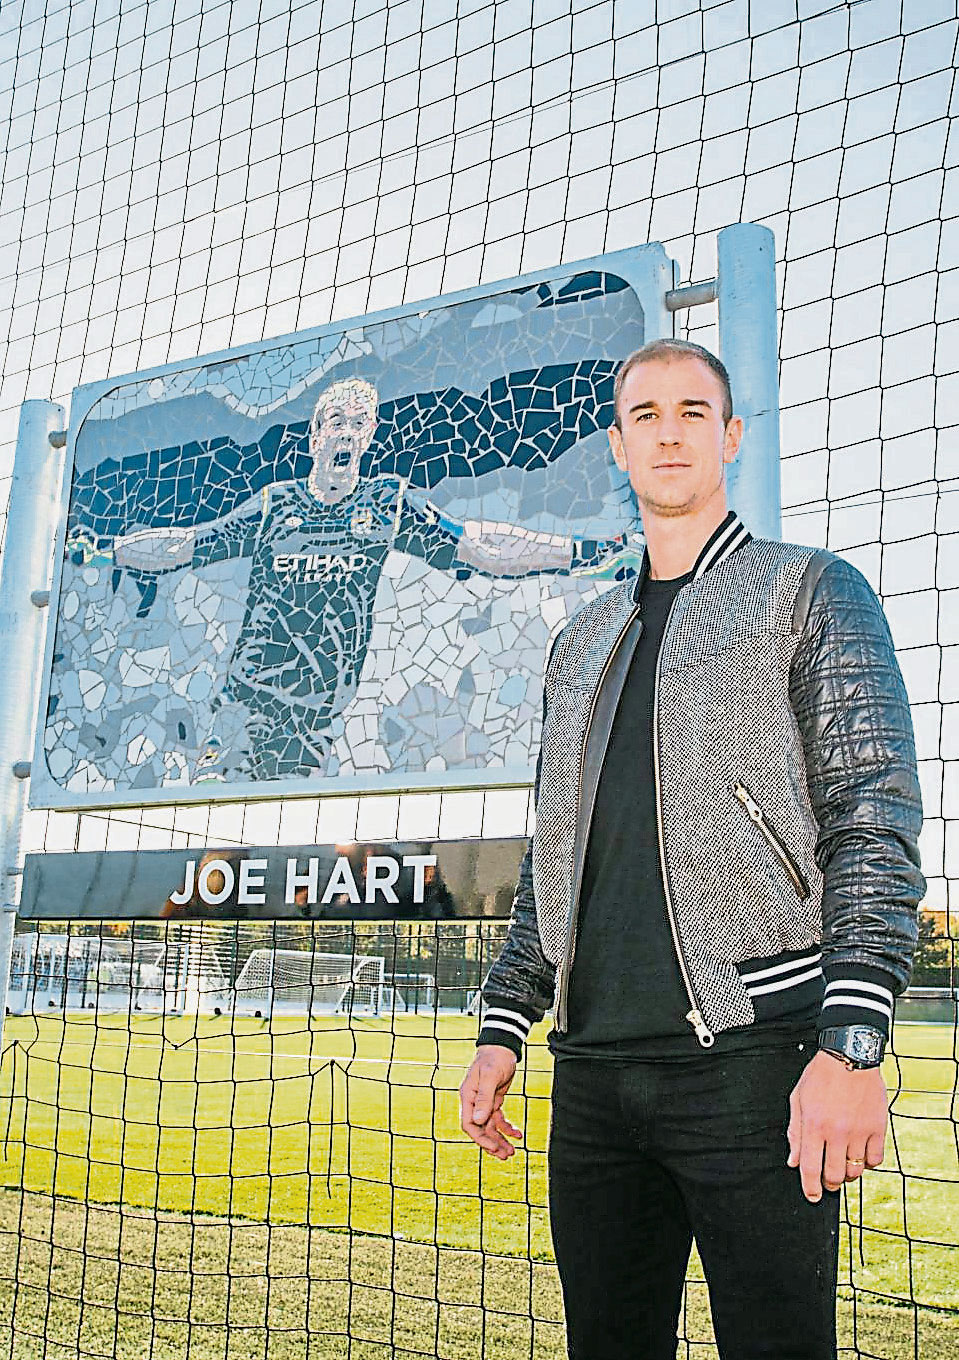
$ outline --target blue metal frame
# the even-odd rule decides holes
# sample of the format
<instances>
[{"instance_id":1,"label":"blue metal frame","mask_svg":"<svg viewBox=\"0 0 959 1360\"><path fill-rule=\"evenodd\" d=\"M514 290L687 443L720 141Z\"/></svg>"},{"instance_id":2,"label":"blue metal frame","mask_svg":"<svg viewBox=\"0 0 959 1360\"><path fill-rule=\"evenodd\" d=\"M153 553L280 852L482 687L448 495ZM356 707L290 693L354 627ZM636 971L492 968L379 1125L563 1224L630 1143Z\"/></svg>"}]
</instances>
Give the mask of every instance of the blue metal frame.
<instances>
[{"instance_id":1,"label":"blue metal frame","mask_svg":"<svg viewBox=\"0 0 959 1360\"><path fill-rule=\"evenodd\" d=\"M742 460L730 468L726 478L730 503L754 534L777 540L781 535L781 514L777 314L774 235L769 228L747 223L727 227L718 233L717 299L719 312L719 351L730 376L736 413L745 420Z\"/></svg>"}]
</instances>

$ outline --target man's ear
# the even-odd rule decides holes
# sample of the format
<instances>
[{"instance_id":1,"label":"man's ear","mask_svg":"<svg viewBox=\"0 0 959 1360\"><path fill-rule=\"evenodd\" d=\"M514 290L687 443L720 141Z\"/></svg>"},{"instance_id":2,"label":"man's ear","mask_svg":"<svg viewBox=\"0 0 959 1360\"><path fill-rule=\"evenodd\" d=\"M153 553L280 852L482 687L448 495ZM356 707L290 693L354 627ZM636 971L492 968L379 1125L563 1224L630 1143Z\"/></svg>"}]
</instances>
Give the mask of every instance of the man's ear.
<instances>
[{"instance_id":1,"label":"man's ear","mask_svg":"<svg viewBox=\"0 0 959 1360\"><path fill-rule=\"evenodd\" d=\"M606 429L613 458L618 468L623 472L627 471L627 461L621 433L617 425L613 424Z\"/></svg>"},{"instance_id":2,"label":"man's ear","mask_svg":"<svg viewBox=\"0 0 959 1360\"><path fill-rule=\"evenodd\" d=\"M741 443L744 430L744 423L741 417L733 415L726 424L724 438L723 461L726 465L735 462Z\"/></svg>"}]
</instances>

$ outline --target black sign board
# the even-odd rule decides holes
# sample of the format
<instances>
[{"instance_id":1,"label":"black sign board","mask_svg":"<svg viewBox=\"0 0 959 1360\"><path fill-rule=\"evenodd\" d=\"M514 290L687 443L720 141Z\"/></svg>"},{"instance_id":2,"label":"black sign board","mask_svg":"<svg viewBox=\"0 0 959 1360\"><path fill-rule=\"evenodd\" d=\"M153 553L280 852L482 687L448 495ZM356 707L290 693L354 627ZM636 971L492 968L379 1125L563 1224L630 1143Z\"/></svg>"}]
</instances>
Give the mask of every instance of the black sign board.
<instances>
[{"instance_id":1,"label":"black sign board","mask_svg":"<svg viewBox=\"0 0 959 1360\"><path fill-rule=\"evenodd\" d=\"M18 912L21 919L319 919L342 920L387 919L419 920L508 916L526 840L504 839L307 846L199 848L161 850L27 854L25 861L22 896Z\"/></svg>"}]
</instances>

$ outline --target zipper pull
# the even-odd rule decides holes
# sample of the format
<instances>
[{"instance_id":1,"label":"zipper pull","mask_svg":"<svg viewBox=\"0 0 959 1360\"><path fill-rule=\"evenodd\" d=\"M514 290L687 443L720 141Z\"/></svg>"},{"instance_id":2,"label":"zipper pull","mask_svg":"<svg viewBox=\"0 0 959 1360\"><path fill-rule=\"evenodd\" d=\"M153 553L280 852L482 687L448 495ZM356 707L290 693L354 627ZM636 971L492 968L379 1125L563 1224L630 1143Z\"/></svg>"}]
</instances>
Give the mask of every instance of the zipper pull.
<instances>
[{"instance_id":1,"label":"zipper pull","mask_svg":"<svg viewBox=\"0 0 959 1360\"><path fill-rule=\"evenodd\" d=\"M762 810L749 793L745 786L741 783L736 783L733 787L734 794L742 803L751 819L758 824L763 822L763 815Z\"/></svg>"},{"instance_id":2,"label":"zipper pull","mask_svg":"<svg viewBox=\"0 0 959 1360\"><path fill-rule=\"evenodd\" d=\"M699 1043L703 1048L711 1048L715 1042L715 1036L709 1029L700 1011L694 1007L685 1017L693 1027Z\"/></svg>"}]
</instances>

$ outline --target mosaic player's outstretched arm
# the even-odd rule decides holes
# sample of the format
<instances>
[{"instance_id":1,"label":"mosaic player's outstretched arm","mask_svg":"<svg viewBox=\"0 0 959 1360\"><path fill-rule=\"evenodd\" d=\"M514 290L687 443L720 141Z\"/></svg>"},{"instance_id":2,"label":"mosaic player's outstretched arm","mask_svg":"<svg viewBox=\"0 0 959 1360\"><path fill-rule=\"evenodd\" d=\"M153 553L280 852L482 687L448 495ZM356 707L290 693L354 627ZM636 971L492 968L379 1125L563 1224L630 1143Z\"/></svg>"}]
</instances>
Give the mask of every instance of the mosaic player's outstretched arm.
<instances>
[{"instance_id":1,"label":"mosaic player's outstretched arm","mask_svg":"<svg viewBox=\"0 0 959 1360\"><path fill-rule=\"evenodd\" d=\"M172 571L187 566L197 567L211 562L249 555L252 551L264 509L264 497L260 495L248 499L218 519L197 525L152 527L136 529L116 539L113 546L113 560L117 567L156 573Z\"/></svg>"},{"instance_id":2,"label":"mosaic player's outstretched arm","mask_svg":"<svg viewBox=\"0 0 959 1360\"><path fill-rule=\"evenodd\" d=\"M480 521L466 521L461 528L458 549L460 560L487 574L503 577L516 577L535 572L564 571L578 573L601 567L627 547L630 537L626 532L606 540L531 530L504 522Z\"/></svg>"},{"instance_id":3,"label":"mosaic player's outstretched arm","mask_svg":"<svg viewBox=\"0 0 959 1360\"><path fill-rule=\"evenodd\" d=\"M197 567L232 558L248 556L252 553L266 505L266 492L248 499L218 519L200 525L151 527L134 530L116 539L113 546L114 577L113 584L116 590L124 568L130 572L140 592L140 602L136 615L139 619L147 614L155 599L157 576L186 567Z\"/></svg>"},{"instance_id":4,"label":"mosaic player's outstretched arm","mask_svg":"<svg viewBox=\"0 0 959 1360\"><path fill-rule=\"evenodd\" d=\"M625 533L606 540L535 530L506 522L470 520L459 523L446 516L428 500L407 492L394 548L420 557L440 569L459 570L465 575L477 571L496 577L515 578L542 572L587 571L603 565L629 545L629 535Z\"/></svg>"},{"instance_id":5,"label":"mosaic player's outstretched arm","mask_svg":"<svg viewBox=\"0 0 959 1360\"><path fill-rule=\"evenodd\" d=\"M533 474L544 472L587 439L600 435L612 421L615 361L585 358L508 373L477 394L451 386L440 392L414 394L382 404L379 413L388 431L376 459L375 470L400 475L405 491L393 546L465 577L477 571L493 576L519 578L531 573L598 570L630 544L629 532L607 540L515 524L501 518L453 520L428 499L432 488L448 477L475 483L511 465Z\"/></svg>"}]
</instances>

